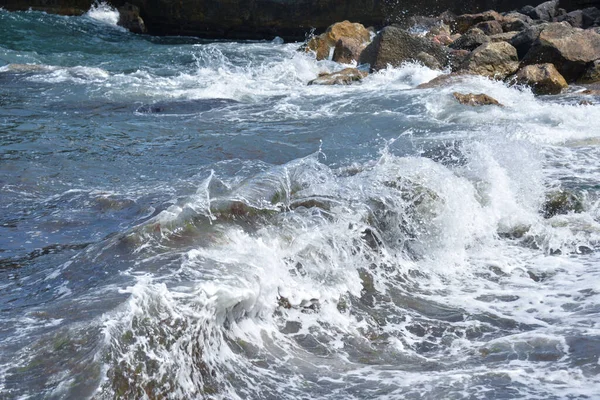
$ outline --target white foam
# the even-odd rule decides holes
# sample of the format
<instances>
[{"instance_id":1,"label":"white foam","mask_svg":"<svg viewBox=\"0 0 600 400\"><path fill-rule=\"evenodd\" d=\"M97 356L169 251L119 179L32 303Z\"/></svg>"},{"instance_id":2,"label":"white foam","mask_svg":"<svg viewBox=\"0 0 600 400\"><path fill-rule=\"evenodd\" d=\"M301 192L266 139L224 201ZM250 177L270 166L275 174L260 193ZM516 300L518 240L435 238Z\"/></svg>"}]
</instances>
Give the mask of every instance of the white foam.
<instances>
[{"instance_id":1,"label":"white foam","mask_svg":"<svg viewBox=\"0 0 600 400\"><path fill-rule=\"evenodd\" d=\"M105 2L97 2L92 4L90 8L85 15L90 18L103 23L109 25L117 27L117 25L119 18L119 12L113 7L109 4Z\"/></svg>"}]
</instances>

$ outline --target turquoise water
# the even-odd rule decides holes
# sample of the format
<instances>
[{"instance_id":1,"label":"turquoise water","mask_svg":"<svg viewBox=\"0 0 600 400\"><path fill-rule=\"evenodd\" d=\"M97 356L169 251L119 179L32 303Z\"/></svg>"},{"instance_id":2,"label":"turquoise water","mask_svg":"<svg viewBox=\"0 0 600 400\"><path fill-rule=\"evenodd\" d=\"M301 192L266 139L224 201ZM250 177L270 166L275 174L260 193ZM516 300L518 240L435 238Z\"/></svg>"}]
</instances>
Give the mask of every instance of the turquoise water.
<instances>
[{"instance_id":1,"label":"turquoise water","mask_svg":"<svg viewBox=\"0 0 600 400\"><path fill-rule=\"evenodd\" d=\"M299 43L262 42L211 42L193 38L161 38L131 34L114 25L116 12L103 7L76 18L30 12L0 13L0 398L349 399L590 399L600 398L599 263L600 213L598 209L600 98L588 97L595 105L580 105L579 87L557 97L534 97L528 90L474 77L437 89L415 89L441 73L413 64L373 74L359 84L346 87L306 86L319 73L342 67L297 51ZM546 194L561 187L580 196L585 210L544 219L541 210ZM489 93L506 107L472 109L454 103L453 91Z\"/></svg>"}]
</instances>

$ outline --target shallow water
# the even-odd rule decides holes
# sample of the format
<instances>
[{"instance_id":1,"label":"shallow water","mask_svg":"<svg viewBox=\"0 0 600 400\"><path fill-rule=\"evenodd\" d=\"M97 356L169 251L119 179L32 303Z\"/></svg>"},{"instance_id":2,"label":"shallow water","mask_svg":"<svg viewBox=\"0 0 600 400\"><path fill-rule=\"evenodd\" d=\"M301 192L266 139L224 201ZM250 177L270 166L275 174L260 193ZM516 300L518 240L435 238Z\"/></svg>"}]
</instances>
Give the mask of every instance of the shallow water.
<instances>
[{"instance_id":1,"label":"shallow water","mask_svg":"<svg viewBox=\"0 0 600 400\"><path fill-rule=\"evenodd\" d=\"M131 34L114 25L115 12L103 7L80 17L63 17L34 12L0 13L0 398L19 399L197 398L220 399L600 399L600 288L599 138L600 105L580 105L576 86L563 96L535 97L527 90L475 77L437 89L415 89L441 73L413 64L372 74L360 84L344 87L306 86L318 73L342 67L297 51L299 43L263 42L211 42L193 38L158 38ZM584 211L544 218L542 208L546 194L560 187L581 197ZM453 91L488 93L504 104L505 108L467 108L453 101Z\"/></svg>"}]
</instances>

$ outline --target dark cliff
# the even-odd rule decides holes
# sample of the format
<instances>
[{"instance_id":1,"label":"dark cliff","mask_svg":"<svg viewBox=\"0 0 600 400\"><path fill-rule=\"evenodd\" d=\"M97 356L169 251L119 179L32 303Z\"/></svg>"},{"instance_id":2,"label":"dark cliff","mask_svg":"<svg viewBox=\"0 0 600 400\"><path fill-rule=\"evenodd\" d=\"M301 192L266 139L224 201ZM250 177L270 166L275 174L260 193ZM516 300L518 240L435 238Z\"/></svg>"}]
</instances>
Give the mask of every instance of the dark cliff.
<instances>
[{"instance_id":1,"label":"dark cliff","mask_svg":"<svg viewBox=\"0 0 600 400\"><path fill-rule=\"evenodd\" d=\"M499 11L506 11L519 8L526 4L537 4L542 0L466 0L459 2L452 0L422 0L418 2L403 0L175 0L128 0L127 2L139 7L141 16L145 21L148 33L156 35L187 35L211 38L246 39L259 39L280 36L288 40L302 40L311 29L322 31L333 23L344 20L359 22L366 26L380 27L388 23L397 21L413 14L432 15L448 10L458 13L469 13L493 9ZM0 0L0 6L10 11L31 9L66 15L78 15L88 10L93 2L89 0ZM569 9L581 8L600 0L563 0L560 6ZM126 0L111 0L111 5L118 7L124 4Z\"/></svg>"}]
</instances>

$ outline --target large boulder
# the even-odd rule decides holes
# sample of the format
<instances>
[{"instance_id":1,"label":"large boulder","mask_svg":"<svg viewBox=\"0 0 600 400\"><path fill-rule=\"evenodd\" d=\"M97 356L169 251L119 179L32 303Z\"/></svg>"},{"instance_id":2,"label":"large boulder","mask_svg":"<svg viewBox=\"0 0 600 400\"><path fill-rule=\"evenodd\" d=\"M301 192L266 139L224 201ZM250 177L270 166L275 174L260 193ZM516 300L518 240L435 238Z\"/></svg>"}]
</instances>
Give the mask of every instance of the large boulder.
<instances>
[{"instance_id":1,"label":"large boulder","mask_svg":"<svg viewBox=\"0 0 600 400\"><path fill-rule=\"evenodd\" d=\"M559 94L564 89L568 87L568 85L564 78L556 69L553 64L548 64L527 65L520 69L515 76L515 81L520 84L525 84L531 87L533 92L538 95Z\"/></svg>"},{"instance_id":2,"label":"large boulder","mask_svg":"<svg viewBox=\"0 0 600 400\"><path fill-rule=\"evenodd\" d=\"M562 21L569 23L572 27L583 28L583 14L582 10L575 10L568 13L557 18L557 22L564 22Z\"/></svg>"},{"instance_id":3,"label":"large boulder","mask_svg":"<svg viewBox=\"0 0 600 400\"><path fill-rule=\"evenodd\" d=\"M362 24L356 23L352 23L348 21L343 21L331 25L323 34L314 37L309 40L306 47L307 50L315 52L317 60L329 59L331 50L334 48L340 39L345 39L348 41L352 41L354 46L361 46L370 40L370 33Z\"/></svg>"},{"instance_id":4,"label":"large boulder","mask_svg":"<svg viewBox=\"0 0 600 400\"><path fill-rule=\"evenodd\" d=\"M551 23L544 27L528 52L523 59L523 65L545 63L552 63L568 82L573 82L580 78L593 61L600 59L600 34L592 30L584 30L572 27L566 22L560 23Z\"/></svg>"},{"instance_id":5,"label":"large boulder","mask_svg":"<svg viewBox=\"0 0 600 400\"><path fill-rule=\"evenodd\" d=\"M332 73L322 73L315 79L308 82L308 85L347 85L361 80L369 74L365 71L362 71L355 68L346 68L342 70Z\"/></svg>"},{"instance_id":6,"label":"large boulder","mask_svg":"<svg viewBox=\"0 0 600 400\"><path fill-rule=\"evenodd\" d=\"M398 27L394 26L387 26L379 32L379 33L365 49L360 56L359 63L364 64L369 64L371 69L375 71L385 69L388 65L396 67L407 61L416 61L419 53L425 53L433 57L442 67L448 64L448 52L446 48L438 44L436 44L424 37L413 35Z\"/></svg>"},{"instance_id":7,"label":"large boulder","mask_svg":"<svg viewBox=\"0 0 600 400\"><path fill-rule=\"evenodd\" d=\"M492 42L498 42L502 41L510 43L512 40L519 32L505 32L495 35L493 35L489 37Z\"/></svg>"},{"instance_id":8,"label":"large boulder","mask_svg":"<svg viewBox=\"0 0 600 400\"><path fill-rule=\"evenodd\" d=\"M600 23L600 10L596 7L589 7L582 10L582 28L586 28L599 25Z\"/></svg>"},{"instance_id":9,"label":"large boulder","mask_svg":"<svg viewBox=\"0 0 600 400\"><path fill-rule=\"evenodd\" d=\"M497 79L503 79L517 71L519 66L516 48L505 42L490 42L480 46L470 54L459 68L471 73Z\"/></svg>"},{"instance_id":10,"label":"large boulder","mask_svg":"<svg viewBox=\"0 0 600 400\"><path fill-rule=\"evenodd\" d=\"M454 97L460 104L472 106L476 106L493 105L503 107L503 105L493 98L485 94L475 94L471 93L463 94L458 92L454 92L453 95Z\"/></svg>"},{"instance_id":11,"label":"large boulder","mask_svg":"<svg viewBox=\"0 0 600 400\"><path fill-rule=\"evenodd\" d=\"M531 18L523 14L517 12L513 12L505 15L502 21L500 22L504 32L518 31L522 31L528 28L533 22Z\"/></svg>"}]
</instances>

